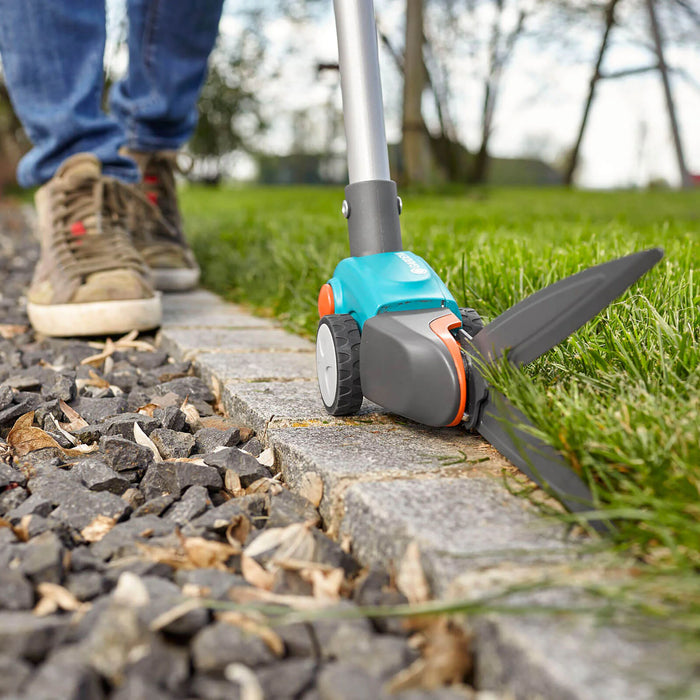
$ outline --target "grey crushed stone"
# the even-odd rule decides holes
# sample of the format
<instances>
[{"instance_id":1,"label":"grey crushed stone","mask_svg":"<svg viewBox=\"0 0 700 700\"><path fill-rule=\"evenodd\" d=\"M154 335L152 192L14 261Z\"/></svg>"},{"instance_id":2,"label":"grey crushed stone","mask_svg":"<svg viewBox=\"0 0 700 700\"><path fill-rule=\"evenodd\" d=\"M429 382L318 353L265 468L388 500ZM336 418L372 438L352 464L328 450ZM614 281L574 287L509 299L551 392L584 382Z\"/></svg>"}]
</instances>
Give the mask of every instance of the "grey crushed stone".
<instances>
[{"instance_id":1,"label":"grey crushed stone","mask_svg":"<svg viewBox=\"0 0 700 700\"><path fill-rule=\"evenodd\" d=\"M230 557L227 568L176 569L148 553L155 548L172 552L181 548L182 537L198 536L224 543L231 520L244 515L253 527L248 543L265 527L284 527L296 522L321 522L311 503L286 490L233 497L223 489L227 469L237 472L243 489L273 473L255 459L265 447L250 429L213 415L214 393L193 371L189 360L175 362L163 351L116 350L109 363L79 364L100 350L82 340L36 338L30 330L10 339L0 339L0 437L4 438L18 417L34 409L35 423L51 433L62 446L71 444L55 424L71 422L59 401L66 401L89 425L70 431L81 443L97 445L96 451L84 457L67 456L60 448L45 448L0 464L0 515L25 528L30 541L20 542L10 528L0 528L0 697L120 700L240 697L240 687L222 678L223 669L234 660L251 666L269 697L316 699L318 663L314 638L319 642L324 667L333 662L329 642L340 629L370 640L368 656L386 656L385 661L357 657L365 664L392 666L405 640L379 641L368 619L312 622L313 640L304 624L279 629L287 653L278 659L261 639L221 620L202 607L183 613L155 632L148 626L183 601L183 588L225 602L233 588L250 587L240 572L240 556ZM7 273L0 300L0 315L5 323L27 323L19 297L25 292L36 257L36 246L21 224L7 225L5 210L0 206L0 269ZM32 613L41 583L58 583L87 605L76 615L66 611L40 618ZM353 574L360 568L356 561L320 531L315 531L315 560ZM137 579L150 596L140 608L115 598L115 590L125 573ZM275 590L283 594L311 590L296 572L284 572L275 579ZM117 523L97 541L87 542L81 532L99 516L113 518ZM156 462L152 451L135 441L135 422L152 439L167 462ZM188 423L180 407L186 399L202 418ZM108 380L113 389L89 383L95 378ZM354 611L353 603L344 601L341 606ZM184 460L202 458L204 465Z\"/></svg>"}]
</instances>

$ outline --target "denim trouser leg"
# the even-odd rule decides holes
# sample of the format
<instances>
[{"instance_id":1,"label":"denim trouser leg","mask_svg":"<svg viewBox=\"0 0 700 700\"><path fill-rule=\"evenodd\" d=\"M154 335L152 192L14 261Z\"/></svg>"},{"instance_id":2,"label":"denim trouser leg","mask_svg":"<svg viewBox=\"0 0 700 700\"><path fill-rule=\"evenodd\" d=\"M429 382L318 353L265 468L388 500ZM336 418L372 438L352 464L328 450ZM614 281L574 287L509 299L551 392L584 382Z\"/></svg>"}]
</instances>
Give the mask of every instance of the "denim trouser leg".
<instances>
[{"instance_id":1,"label":"denim trouser leg","mask_svg":"<svg viewBox=\"0 0 700 700\"><path fill-rule=\"evenodd\" d=\"M128 146L138 151L172 150L179 148L188 140L197 122L196 102L205 77L208 57L216 39L223 0L128 0L129 30L129 71L127 76L112 88L110 103L112 111L126 132Z\"/></svg>"},{"instance_id":2,"label":"denim trouser leg","mask_svg":"<svg viewBox=\"0 0 700 700\"><path fill-rule=\"evenodd\" d=\"M78 152L93 152L102 162L105 173L127 181L138 180L138 170L133 162L119 156L118 150L125 140L123 129L115 119L106 115L101 108L103 85L103 57L105 41L105 0L0 0L0 46L6 83L14 106L34 147L22 160L18 169L18 181L24 186L40 185L51 178L62 161Z\"/></svg>"}]
</instances>

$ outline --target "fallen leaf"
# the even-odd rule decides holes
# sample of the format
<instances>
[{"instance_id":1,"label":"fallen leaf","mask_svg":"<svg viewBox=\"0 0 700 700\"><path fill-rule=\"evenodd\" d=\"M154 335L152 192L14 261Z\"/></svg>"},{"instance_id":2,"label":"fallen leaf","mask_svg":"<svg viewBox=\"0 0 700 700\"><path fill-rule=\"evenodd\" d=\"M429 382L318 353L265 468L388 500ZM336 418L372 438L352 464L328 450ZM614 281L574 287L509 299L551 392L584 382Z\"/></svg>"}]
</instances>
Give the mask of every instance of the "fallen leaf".
<instances>
[{"instance_id":1,"label":"fallen leaf","mask_svg":"<svg viewBox=\"0 0 700 700\"><path fill-rule=\"evenodd\" d=\"M243 496L246 492L242 489L240 477L236 471L227 468L224 479L224 488L235 497Z\"/></svg>"},{"instance_id":2,"label":"fallen leaf","mask_svg":"<svg viewBox=\"0 0 700 700\"><path fill-rule=\"evenodd\" d=\"M416 542L412 540L407 547L400 565L396 582L398 590L403 593L411 604L419 604L428 601L430 597L430 591L421 562L420 552Z\"/></svg>"},{"instance_id":3,"label":"fallen leaf","mask_svg":"<svg viewBox=\"0 0 700 700\"><path fill-rule=\"evenodd\" d=\"M267 467L272 468L275 462L274 451L272 448L266 448L260 455L257 459L260 464Z\"/></svg>"},{"instance_id":4,"label":"fallen leaf","mask_svg":"<svg viewBox=\"0 0 700 700\"><path fill-rule=\"evenodd\" d=\"M80 534L86 541L91 543L100 541L116 524L117 519L102 515L98 515L93 521L82 530Z\"/></svg>"},{"instance_id":5,"label":"fallen leaf","mask_svg":"<svg viewBox=\"0 0 700 700\"><path fill-rule=\"evenodd\" d=\"M191 404L189 402L187 397L180 406L180 410L185 414L186 422L191 428L197 428L200 423L200 415L196 408Z\"/></svg>"},{"instance_id":6,"label":"fallen leaf","mask_svg":"<svg viewBox=\"0 0 700 700\"><path fill-rule=\"evenodd\" d=\"M68 424L61 424L65 429L70 431L85 427L89 424L87 421L83 419L81 415L64 401L59 399L59 405L62 411L68 420Z\"/></svg>"},{"instance_id":7,"label":"fallen leaf","mask_svg":"<svg viewBox=\"0 0 700 700\"><path fill-rule=\"evenodd\" d=\"M434 622L423 632L424 640L421 658L417 660L409 667L399 672L388 684L388 692L394 693L413 688L419 688L427 690L435 689L448 685L461 683L472 667L471 638L462 628L447 618L443 617Z\"/></svg>"},{"instance_id":8,"label":"fallen leaf","mask_svg":"<svg viewBox=\"0 0 700 700\"><path fill-rule=\"evenodd\" d=\"M245 495L272 493L272 495L276 495L282 491L284 487L280 483L277 477L270 478L266 477L262 477L249 485L244 491Z\"/></svg>"},{"instance_id":9,"label":"fallen leaf","mask_svg":"<svg viewBox=\"0 0 700 700\"><path fill-rule=\"evenodd\" d=\"M251 530L251 524L249 519L245 515L241 514L232 518L231 522L228 527L226 533L227 541L233 546L244 545L247 538Z\"/></svg>"},{"instance_id":10,"label":"fallen leaf","mask_svg":"<svg viewBox=\"0 0 700 700\"><path fill-rule=\"evenodd\" d=\"M162 408L155 403L148 403L143 406L139 407L136 411L137 413L151 417L153 417L154 411L160 408Z\"/></svg>"},{"instance_id":11,"label":"fallen leaf","mask_svg":"<svg viewBox=\"0 0 700 700\"><path fill-rule=\"evenodd\" d=\"M78 445L79 441L72 435L69 432L62 428L60 424L52 414L47 414L54 426L57 431L62 435L74 446Z\"/></svg>"},{"instance_id":12,"label":"fallen leaf","mask_svg":"<svg viewBox=\"0 0 700 700\"><path fill-rule=\"evenodd\" d=\"M20 457L37 450L50 447L61 451L65 454L71 456L85 455L98 449L99 445L81 445L68 449L61 447L50 435L40 428L33 426L34 410L18 418L7 437L7 442L12 449L14 456Z\"/></svg>"},{"instance_id":13,"label":"fallen leaf","mask_svg":"<svg viewBox=\"0 0 700 700\"><path fill-rule=\"evenodd\" d=\"M154 456L154 460L157 462L163 462L162 458L156 446L150 438L145 433L138 423L139 422L134 422L134 427L133 429L135 441L140 445L149 448L152 452Z\"/></svg>"},{"instance_id":14,"label":"fallen leaf","mask_svg":"<svg viewBox=\"0 0 700 700\"><path fill-rule=\"evenodd\" d=\"M265 700L262 688L254 672L244 665L237 663L227 665L224 674L226 679L240 687L240 691L239 696L240 700Z\"/></svg>"},{"instance_id":15,"label":"fallen leaf","mask_svg":"<svg viewBox=\"0 0 700 700\"><path fill-rule=\"evenodd\" d=\"M256 538L244 551L245 555L249 557L260 557L266 560L265 567L273 573L286 559L306 561L311 561L315 550L315 540L311 531L311 526L307 523L294 523L284 528L273 528L266 530Z\"/></svg>"},{"instance_id":16,"label":"fallen leaf","mask_svg":"<svg viewBox=\"0 0 700 700\"><path fill-rule=\"evenodd\" d=\"M241 572L246 581L253 586L267 591L271 590L274 584L274 574L268 571L252 558L243 553L241 556Z\"/></svg>"},{"instance_id":17,"label":"fallen leaf","mask_svg":"<svg viewBox=\"0 0 700 700\"><path fill-rule=\"evenodd\" d=\"M69 612L77 611L83 607L79 600L69 591L65 588L57 584L48 582L38 583L37 590L41 598L35 607L33 613L38 616L43 616L52 614L60 609Z\"/></svg>"},{"instance_id":18,"label":"fallen leaf","mask_svg":"<svg viewBox=\"0 0 700 700\"><path fill-rule=\"evenodd\" d=\"M4 324L0 324L0 336L4 339L11 339L16 337L28 331L28 326L22 325Z\"/></svg>"},{"instance_id":19,"label":"fallen leaf","mask_svg":"<svg viewBox=\"0 0 700 700\"><path fill-rule=\"evenodd\" d=\"M0 518L0 527L4 527L10 529L18 540L22 542L27 542L29 539L28 526L32 516L30 515L26 515L21 518L20 523L16 526L9 521L3 518Z\"/></svg>"},{"instance_id":20,"label":"fallen leaf","mask_svg":"<svg viewBox=\"0 0 700 700\"><path fill-rule=\"evenodd\" d=\"M330 571L325 571L316 568L312 569L304 569L299 572L302 579L312 584L313 597L318 600L332 602L337 602L341 598L340 591L345 579L343 568L337 568Z\"/></svg>"},{"instance_id":21,"label":"fallen leaf","mask_svg":"<svg viewBox=\"0 0 700 700\"><path fill-rule=\"evenodd\" d=\"M185 538L182 543L182 547L187 557L192 564L194 568L216 568L220 570L228 570L226 563L231 557L241 553L241 546L234 546L230 543L223 543L198 537Z\"/></svg>"},{"instance_id":22,"label":"fallen leaf","mask_svg":"<svg viewBox=\"0 0 700 700\"><path fill-rule=\"evenodd\" d=\"M215 400L213 404L214 411L218 413L224 413L224 408L222 400L221 386L220 382L216 376L212 376L210 381L213 394L214 394Z\"/></svg>"},{"instance_id":23,"label":"fallen leaf","mask_svg":"<svg viewBox=\"0 0 700 700\"><path fill-rule=\"evenodd\" d=\"M315 472L306 472L300 477L298 484L298 493L312 503L317 508L320 504L323 496L324 486L322 478Z\"/></svg>"},{"instance_id":24,"label":"fallen leaf","mask_svg":"<svg viewBox=\"0 0 700 700\"><path fill-rule=\"evenodd\" d=\"M216 614L216 619L240 628L250 634L253 634L261 638L272 652L278 657L282 657L285 652L285 647L282 638L267 625L263 622L261 618L251 613L244 613L236 611L224 611Z\"/></svg>"}]
</instances>

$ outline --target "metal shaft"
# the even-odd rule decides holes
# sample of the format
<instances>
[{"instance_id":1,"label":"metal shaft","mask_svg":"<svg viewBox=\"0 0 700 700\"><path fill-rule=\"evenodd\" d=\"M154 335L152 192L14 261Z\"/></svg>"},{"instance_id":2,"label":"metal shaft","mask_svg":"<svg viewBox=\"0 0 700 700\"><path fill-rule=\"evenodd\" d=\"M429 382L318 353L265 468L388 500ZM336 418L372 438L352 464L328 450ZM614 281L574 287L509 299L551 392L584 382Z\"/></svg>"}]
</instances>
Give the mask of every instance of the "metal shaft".
<instances>
[{"instance_id":1,"label":"metal shaft","mask_svg":"<svg viewBox=\"0 0 700 700\"><path fill-rule=\"evenodd\" d=\"M338 42L344 117L348 156L349 181L351 185L357 182L373 180L390 180L390 175L379 67L377 33L372 0L334 0L334 7Z\"/></svg>"}]
</instances>

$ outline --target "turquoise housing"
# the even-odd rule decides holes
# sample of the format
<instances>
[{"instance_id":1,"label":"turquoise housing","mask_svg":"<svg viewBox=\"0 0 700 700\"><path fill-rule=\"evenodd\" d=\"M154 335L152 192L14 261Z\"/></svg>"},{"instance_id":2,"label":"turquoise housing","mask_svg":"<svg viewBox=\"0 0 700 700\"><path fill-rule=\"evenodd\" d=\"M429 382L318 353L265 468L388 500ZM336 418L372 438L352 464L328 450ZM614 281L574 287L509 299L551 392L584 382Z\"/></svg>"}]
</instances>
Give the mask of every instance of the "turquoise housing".
<instances>
[{"instance_id":1,"label":"turquoise housing","mask_svg":"<svg viewBox=\"0 0 700 700\"><path fill-rule=\"evenodd\" d=\"M453 312L460 320L460 311L456 301L440 278L422 258L408 251L402 251L347 258L339 262L329 283L333 291L335 310L336 314L352 314L361 330L368 319L382 313L401 311L446 308Z\"/></svg>"}]
</instances>

